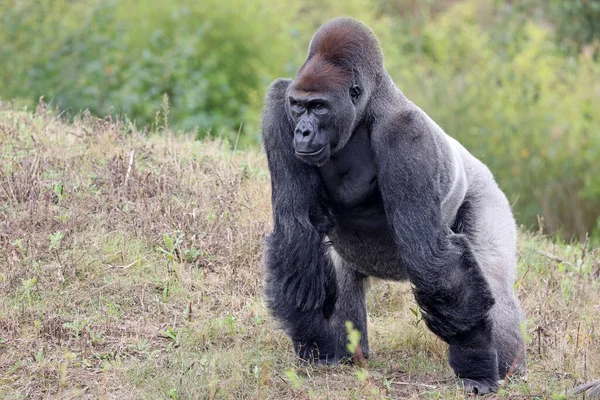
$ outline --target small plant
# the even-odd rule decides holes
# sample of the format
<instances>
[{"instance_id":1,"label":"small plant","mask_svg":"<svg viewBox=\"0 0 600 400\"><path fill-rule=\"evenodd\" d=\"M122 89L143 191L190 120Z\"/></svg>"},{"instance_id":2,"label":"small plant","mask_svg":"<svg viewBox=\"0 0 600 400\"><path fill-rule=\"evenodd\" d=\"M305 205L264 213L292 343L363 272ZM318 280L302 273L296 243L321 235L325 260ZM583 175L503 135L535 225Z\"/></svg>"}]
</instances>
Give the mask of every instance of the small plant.
<instances>
[{"instance_id":1,"label":"small plant","mask_svg":"<svg viewBox=\"0 0 600 400\"><path fill-rule=\"evenodd\" d=\"M359 350L361 336L361 332L354 328L354 324L350 321L345 321L345 325L347 333L348 342L346 346L349 352L354 355L357 355L357 351Z\"/></svg>"},{"instance_id":2,"label":"small plant","mask_svg":"<svg viewBox=\"0 0 600 400\"><path fill-rule=\"evenodd\" d=\"M419 324L422 320L423 319L422 314L419 308L417 307L411 307L410 310L413 314L415 316L415 320L413 323L414 326L418 328Z\"/></svg>"},{"instance_id":3,"label":"small plant","mask_svg":"<svg viewBox=\"0 0 600 400\"><path fill-rule=\"evenodd\" d=\"M76 358L76 354L75 354L71 352L66 352L65 355L65 361L61 363L59 367L60 373L60 375L59 386L64 387L67 385L67 375L69 364Z\"/></svg>"},{"instance_id":4,"label":"small plant","mask_svg":"<svg viewBox=\"0 0 600 400\"><path fill-rule=\"evenodd\" d=\"M300 377L297 374L295 370L291 369L287 369L284 373L290 382L291 385L294 390L301 390L304 380Z\"/></svg>"},{"instance_id":5,"label":"small plant","mask_svg":"<svg viewBox=\"0 0 600 400\"><path fill-rule=\"evenodd\" d=\"M172 262L177 261L181 261L179 252L179 248L182 242L184 237L184 233L180 231L177 231L172 234L167 233L163 234L163 238L164 248L159 246L158 250L164 254L168 260Z\"/></svg>"},{"instance_id":6,"label":"small plant","mask_svg":"<svg viewBox=\"0 0 600 400\"><path fill-rule=\"evenodd\" d=\"M236 319L234 315L230 313L224 319L225 324L228 329L229 333L233 334L236 333Z\"/></svg>"},{"instance_id":7,"label":"small plant","mask_svg":"<svg viewBox=\"0 0 600 400\"><path fill-rule=\"evenodd\" d=\"M26 253L26 249L25 247L23 238L17 238L19 239L15 239L11 244L18 250L21 255L23 255Z\"/></svg>"},{"instance_id":8,"label":"small plant","mask_svg":"<svg viewBox=\"0 0 600 400\"><path fill-rule=\"evenodd\" d=\"M255 312L253 319L255 325L260 326L258 325L263 325L265 321L264 318L262 318L260 314L256 313Z\"/></svg>"},{"instance_id":9,"label":"small plant","mask_svg":"<svg viewBox=\"0 0 600 400\"><path fill-rule=\"evenodd\" d=\"M373 377L367 368L366 359L362 351L360 344L360 342L362 335L360 331L356 329L351 321L346 321L345 324L348 335L347 336L348 339L347 348L350 353L354 355L354 362L356 366L354 373L360 383L369 393L373 398L385 398L384 392L387 390L382 388L374 381Z\"/></svg>"},{"instance_id":10,"label":"small plant","mask_svg":"<svg viewBox=\"0 0 600 400\"><path fill-rule=\"evenodd\" d=\"M137 341L135 345L135 349L140 352L144 352L148 350L149 348L149 344L148 340L144 339L141 339Z\"/></svg>"},{"instance_id":11,"label":"small plant","mask_svg":"<svg viewBox=\"0 0 600 400\"><path fill-rule=\"evenodd\" d=\"M171 347L175 347L176 348L180 346L181 332L182 331L177 331L174 327L170 326L166 326L168 327L164 330L160 330L162 331L158 332L166 338L170 340L168 347L170 351Z\"/></svg>"},{"instance_id":12,"label":"small plant","mask_svg":"<svg viewBox=\"0 0 600 400\"><path fill-rule=\"evenodd\" d=\"M261 168L259 167L254 167L250 165L250 164L246 162L242 162L240 166L240 172L242 176L242 178L247 179L253 178L256 179L265 179L267 176L266 172Z\"/></svg>"},{"instance_id":13,"label":"small plant","mask_svg":"<svg viewBox=\"0 0 600 400\"><path fill-rule=\"evenodd\" d=\"M167 391L167 395L169 399L175 400L179 399L178 392L176 388L171 388L171 389Z\"/></svg>"},{"instance_id":14,"label":"small plant","mask_svg":"<svg viewBox=\"0 0 600 400\"><path fill-rule=\"evenodd\" d=\"M360 382L362 383L366 382L369 377L369 373L366 369L366 360L362 352L360 345L360 340L362 335L360 331L356 329L351 321L346 321L345 325L347 332L348 343L346 345L349 352L353 355L355 363L361 367L355 370L356 375Z\"/></svg>"},{"instance_id":15,"label":"small plant","mask_svg":"<svg viewBox=\"0 0 600 400\"><path fill-rule=\"evenodd\" d=\"M209 223L213 223L215 221L216 217L216 213L214 211L210 211L207 216L207 220Z\"/></svg>"},{"instance_id":16,"label":"small plant","mask_svg":"<svg viewBox=\"0 0 600 400\"><path fill-rule=\"evenodd\" d=\"M31 307L33 289L36 286L37 280L36 278L31 278L29 279L24 279L22 280L23 290L24 294L27 299L29 307L30 305Z\"/></svg>"},{"instance_id":17,"label":"small plant","mask_svg":"<svg viewBox=\"0 0 600 400\"><path fill-rule=\"evenodd\" d=\"M63 327L69 329L73 330L73 334L75 339L79 339L80 334L81 332L87 324L87 320L78 321L80 320L75 320L72 322L68 322L63 324Z\"/></svg>"},{"instance_id":18,"label":"small plant","mask_svg":"<svg viewBox=\"0 0 600 400\"><path fill-rule=\"evenodd\" d=\"M110 321L110 320L114 319L116 320L120 318L122 314L121 310L121 306L119 304L111 302L105 302L104 304L106 308L107 319Z\"/></svg>"},{"instance_id":19,"label":"small plant","mask_svg":"<svg viewBox=\"0 0 600 400\"><path fill-rule=\"evenodd\" d=\"M192 248L193 249L186 249L184 252L185 257L184 257L186 262L190 263L197 259L200 256L204 253L200 250Z\"/></svg>"},{"instance_id":20,"label":"small plant","mask_svg":"<svg viewBox=\"0 0 600 400\"><path fill-rule=\"evenodd\" d=\"M50 243L50 250L57 250L59 249L61 244L64 237L64 235L61 231L57 231L49 235Z\"/></svg>"},{"instance_id":21,"label":"small plant","mask_svg":"<svg viewBox=\"0 0 600 400\"><path fill-rule=\"evenodd\" d=\"M65 197L64 188L62 182L58 181L54 184L52 189L56 199L56 203L60 203L64 198Z\"/></svg>"},{"instance_id":22,"label":"small plant","mask_svg":"<svg viewBox=\"0 0 600 400\"><path fill-rule=\"evenodd\" d=\"M43 348L36 352L34 356L34 360L41 366L42 366L45 360L45 357Z\"/></svg>"},{"instance_id":23,"label":"small plant","mask_svg":"<svg viewBox=\"0 0 600 400\"><path fill-rule=\"evenodd\" d=\"M167 131L169 128L169 123L168 119L169 113L169 98L167 93L164 93L162 99L162 107L163 127L163 131Z\"/></svg>"},{"instance_id":24,"label":"small plant","mask_svg":"<svg viewBox=\"0 0 600 400\"><path fill-rule=\"evenodd\" d=\"M104 331L95 331L87 325L85 328L89 335L91 343L94 344L102 344L104 341Z\"/></svg>"},{"instance_id":25,"label":"small plant","mask_svg":"<svg viewBox=\"0 0 600 400\"><path fill-rule=\"evenodd\" d=\"M59 222L63 223L63 224L67 222L69 217L68 212L64 212L55 217L55 219Z\"/></svg>"}]
</instances>

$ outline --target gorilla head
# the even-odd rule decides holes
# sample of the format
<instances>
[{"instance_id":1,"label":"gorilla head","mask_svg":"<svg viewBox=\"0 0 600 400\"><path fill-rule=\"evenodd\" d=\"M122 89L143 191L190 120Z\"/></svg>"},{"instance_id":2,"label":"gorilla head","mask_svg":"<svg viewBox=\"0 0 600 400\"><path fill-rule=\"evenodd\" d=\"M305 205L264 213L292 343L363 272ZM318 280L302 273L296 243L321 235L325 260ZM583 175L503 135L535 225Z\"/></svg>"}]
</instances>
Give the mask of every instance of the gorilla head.
<instances>
[{"instance_id":1,"label":"gorilla head","mask_svg":"<svg viewBox=\"0 0 600 400\"><path fill-rule=\"evenodd\" d=\"M314 35L310 45L307 60L300 69L295 80L289 88L287 106L288 112L295 126L293 143L296 156L307 164L319 166L325 164L331 156L343 148L348 141L357 124L365 117L366 106L376 82L380 80L383 70L383 60L378 40L368 27L352 19L340 18L323 25Z\"/></svg>"}]
</instances>

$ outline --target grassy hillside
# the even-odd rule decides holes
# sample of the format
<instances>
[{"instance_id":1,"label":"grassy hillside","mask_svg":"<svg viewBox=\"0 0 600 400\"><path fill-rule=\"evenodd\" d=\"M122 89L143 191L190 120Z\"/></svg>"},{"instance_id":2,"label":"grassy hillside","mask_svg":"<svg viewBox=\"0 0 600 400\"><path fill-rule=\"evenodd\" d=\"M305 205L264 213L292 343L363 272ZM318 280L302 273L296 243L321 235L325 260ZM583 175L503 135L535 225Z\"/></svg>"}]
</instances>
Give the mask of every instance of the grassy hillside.
<instances>
[{"instance_id":1,"label":"grassy hillside","mask_svg":"<svg viewBox=\"0 0 600 400\"><path fill-rule=\"evenodd\" d=\"M42 107L32 114L1 106L0 119L0 398L99 398L103 399L286 398L461 398L446 362L446 346L426 329L415 306L409 285L373 280L369 296L371 357L365 370L353 367L317 368L302 365L295 361L288 338L276 326L261 300L260 245L270 226L269 178L264 157L259 151L234 152L216 141L200 142L164 129L160 135L138 131L126 122L83 116L70 125L62 122ZM528 381L507 384L498 397L563 398L571 387L600 377L599 289L600 253L582 244L555 243L543 237L522 233L519 242L519 279L516 289L528 316L528 351L530 370Z\"/></svg>"}]
</instances>

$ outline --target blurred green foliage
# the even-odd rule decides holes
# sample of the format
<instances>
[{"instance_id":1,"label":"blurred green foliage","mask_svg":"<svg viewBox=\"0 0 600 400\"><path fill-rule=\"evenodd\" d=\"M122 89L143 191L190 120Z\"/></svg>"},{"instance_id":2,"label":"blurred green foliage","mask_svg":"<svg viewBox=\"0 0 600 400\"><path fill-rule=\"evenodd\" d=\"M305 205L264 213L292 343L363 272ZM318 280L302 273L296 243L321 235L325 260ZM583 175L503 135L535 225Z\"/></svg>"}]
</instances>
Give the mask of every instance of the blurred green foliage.
<instances>
[{"instance_id":1,"label":"blurred green foliage","mask_svg":"<svg viewBox=\"0 0 600 400\"><path fill-rule=\"evenodd\" d=\"M550 0L546 6L549 7L549 17L556 26L557 33L556 37L559 44L568 51L580 51L583 47L600 39L600 0Z\"/></svg>"},{"instance_id":2,"label":"blurred green foliage","mask_svg":"<svg viewBox=\"0 0 600 400\"><path fill-rule=\"evenodd\" d=\"M198 128L204 133L210 129L230 128L235 131L246 117L256 113L264 88L273 76L286 73L285 63L272 61L290 58L288 27L284 23L293 17L286 8L263 0L248 2L241 0L166 1L70 0L13 0L0 6L0 78L0 93L4 97L24 99L28 102L37 101L37 96L44 95L63 108L77 112L85 107L102 116L114 108L142 125L151 124L161 106L162 97L165 92L171 100L169 118L177 128L188 130Z\"/></svg>"},{"instance_id":3,"label":"blurred green foliage","mask_svg":"<svg viewBox=\"0 0 600 400\"><path fill-rule=\"evenodd\" d=\"M537 229L537 215L543 216L547 231L561 230L568 237L583 237L587 231L600 238L600 174L596 172L600 155L600 0L533 0L511 1L489 0L350 0L341 4L310 0L291 2L220 0L125 1L111 0L6 0L0 3L0 97L33 106L40 96L75 114L85 108L98 115L114 112L125 114L140 125L155 125L164 93L169 97L169 121L171 128L228 136L233 143L239 130L241 144L257 143L262 98L269 82L279 76L293 77L304 58L311 35L320 24L335 16L349 15L362 20L374 29L383 44L387 69L401 90L493 170L498 182L512 201L518 221Z\"/></svg>"}]
</instances>

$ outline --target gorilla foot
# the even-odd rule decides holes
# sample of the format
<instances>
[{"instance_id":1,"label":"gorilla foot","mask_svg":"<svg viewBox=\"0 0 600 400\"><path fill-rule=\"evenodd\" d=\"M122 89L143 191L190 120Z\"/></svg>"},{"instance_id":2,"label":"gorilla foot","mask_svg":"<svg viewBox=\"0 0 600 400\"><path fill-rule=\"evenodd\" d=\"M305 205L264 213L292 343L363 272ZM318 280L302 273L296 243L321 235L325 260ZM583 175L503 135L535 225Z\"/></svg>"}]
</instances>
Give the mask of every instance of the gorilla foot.
<instances>
[{"instance_id":1,"label":"gorilla foot","mask_svg":"<svg viewBox=\"0 0 600 400\"><path fill-rule=\"evenodd\" d=\"M335 367L340 365L340 361L335 357L329 357L331 358L326 358L324 359L320 358L317 360L317 364L320 365L326 366Z\"/></svg>"},{"instance_id":2,"label":"gorilla foot","mask_svg":"<svg viewBox=\"0 0 600 400\"><path fill-rule=\"evenodd\" d=\"M468 379L464 378L459 380L459 386L462 386L466 394L484 395L497 391L499 386L498 382L491 379Z\"/></svg>"},{"instance_id":3,"label":"gorilla foot","mask_svg":"<svg viewBox=\"0 0 600 400\"><path fill-rule=\"evenodd\" d=\"M314 344L312 345L308 345L296 342L294 348L295 346L295 352L299 359L303 361L303 362L320 365L335 366L339 365L340 361L333 351L322 351L319 347Z\"/></svg>"},{"instance_id":4,"label":"gorilla foot","mask_svg":"<svg viewBox=\"0 0 600 400\"><path fill-rule=\"evenodd\" d=\"M318 366L325 366L334 367L338 366L343 363L343 361L334 356L330 356L324 355L326 356L312 357L307 358L303 357L299 357L299 360L302 365L307 365L312 364Z\"/></svg>"}]
</instances>

